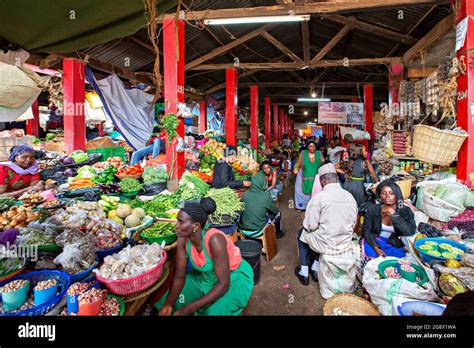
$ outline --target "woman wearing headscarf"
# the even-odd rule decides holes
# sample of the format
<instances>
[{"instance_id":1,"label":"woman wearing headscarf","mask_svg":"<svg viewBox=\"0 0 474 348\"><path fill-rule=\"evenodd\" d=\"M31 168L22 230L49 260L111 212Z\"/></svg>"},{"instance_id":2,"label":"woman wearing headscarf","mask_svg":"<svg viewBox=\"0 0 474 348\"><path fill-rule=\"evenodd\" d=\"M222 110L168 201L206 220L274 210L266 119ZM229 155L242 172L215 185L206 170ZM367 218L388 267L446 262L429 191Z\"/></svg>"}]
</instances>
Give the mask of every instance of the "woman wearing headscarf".
<instances>
[{"instance_id":1,"label":"woman wearing headscarf","mask_svg":"<svg viewBox=\"0 0 474 348\"><path fill-rule=\"evenodd\" d=\"M159 310L160 315L240 315L243 309L247 306L253 287L253 272L251 267L241 256L240 251L224 233L216 229L207 229L206 225L208 216L216 210L216 203L210 198L203 198L199 201L188 201L179 212L177 217L176 232L178 239L175 265L175 275L169 292L155 305ZM186 275L188 259L192 266L192 271Z\"/></svg>"},{"instance_id":2,"label":"woman wearing headscarf","mask_svg":"<svg viewBox=\"0 0 474 348\"><path fill-rule=\"evenodd\" d=\"M307 149L302 151L294 168L294 174L296 175L295 192L296 209L301 210L306 210L307 205L310 201L314 182L319 168L324 161L324 158L321 151L317 151L316 143L314 141L310 141L307 146Z\"/></svg>"},{"instance_id":3,"label":"woman wearing headscarf","mask_svg":"<svg viewBox=\"0 0 474 348\"><path fill-rule=\"evenodd\" d=\"M28 190L35 189L40 190L44 187L38 172L38 164L34 157L35 153L34 149L27 145L20 145L12 148L8 161L0 163L0 194L6 194L13 197L18 197Z\"/></svg>"},{"instance_id":4,"label":"woman wearing headscarf","mask_svg":"<svg viewBox=\"0 0 474 348\"><path fill-rule=\"evenodd\" d=\"M387 180L378 185L377 190L377 196L380 200L382 204L375 204L369 207L365 215L362 228L363 234L362 249L365 261L380 256L392 256L400 258L404 257L406 253L404 247L401 237L413 235L416 231L416 225L413 213L410 208L404 205L401 191L398 185L392 180Z\"/></svg>"},{"instance_id":5,"label":"woman wearing headscarf","mask_svg":"<svg viewBox=\"0 0 474 348\"><path fill-rule=\"evenodd\" d=\"M250 238L259 238L263 233L263 228L270 222L275 223L277 238L281 238L283 235L281 228L281 215L275 203L267 190L268 185L267 181L262 173L257 173L252 177L250 189L244 193L242 201L245 205L245 209L242 214L239 223L239 229L241 233Z\"/></svg>"}]
</instances>

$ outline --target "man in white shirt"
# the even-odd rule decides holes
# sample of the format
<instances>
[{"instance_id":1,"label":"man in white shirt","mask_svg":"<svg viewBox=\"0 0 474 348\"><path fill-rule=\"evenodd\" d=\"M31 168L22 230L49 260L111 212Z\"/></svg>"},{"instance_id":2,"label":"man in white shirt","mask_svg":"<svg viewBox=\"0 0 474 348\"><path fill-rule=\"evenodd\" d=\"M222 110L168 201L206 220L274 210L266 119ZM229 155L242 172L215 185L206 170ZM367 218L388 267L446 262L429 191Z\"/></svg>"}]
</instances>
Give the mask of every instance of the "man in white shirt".
<instances>
[{"instance_id":1,"label":"man in white shirt","mask_svg":"<svg viewBox=\"0 0 474 348\"><path fill-rule=\"evenodd\" d=\"M300 266L296 267L295 274L299 280L304 285L309 285L309 257L312 252L317 252L316 258L311 267L311 276L314 281L317 281L317 273L319 266L319 254L328 255L341 255L352 251L353 246L352 241L353 230L357 216L357 203L351 194L342 188L338 182L338 176L334 165L330 163L319 168L318 173L323 190L312 198L307 207L303 224L303 228L299 231L297 240L298 244L300 259Z\"/></svg>"}]
</instances>

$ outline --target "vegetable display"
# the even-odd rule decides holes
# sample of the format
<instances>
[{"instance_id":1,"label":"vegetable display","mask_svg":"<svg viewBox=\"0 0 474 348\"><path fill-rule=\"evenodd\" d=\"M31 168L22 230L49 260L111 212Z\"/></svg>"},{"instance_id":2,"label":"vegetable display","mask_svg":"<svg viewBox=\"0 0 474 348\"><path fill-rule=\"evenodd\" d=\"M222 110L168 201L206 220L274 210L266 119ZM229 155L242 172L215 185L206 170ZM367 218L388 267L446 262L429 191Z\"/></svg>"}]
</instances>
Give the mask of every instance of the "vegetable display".
<instances>
[{"instance_id":1,"label":"vegetable display","mask_svg":"<svg viewBox=\"0 0 474 348\"><path fill-rule=\"evenodd\" d=\"M109 184L107 185L103 184L99 184L99 189L101 193L108 194L118 193L121 192L120 186L117 184Z\"/></svg>"},{"instance_id":2,"label":"vegetable display","mask_svg":"<svg viewBox=\"0 0 474 348\"><path fill-rule=\"evenodd\" d=\"M101 198L98 202L102 207L105 213L106 212L112 211L116 209L117 209L118 205L119 205L120 199L119 197L111 197L103 195L99 198Z\"/></svg>"},{"instance_id":3,"label":"vegetable display","mask_svg":"<svg viewBox=\"0 0 474 348\"><path fill-rule=\"evenodd\" d=\"M71 153L70 156L74 161L76 163L80 163L88 160L88 155L82 151L80 150L78 150Z\"/></svg>"},{"instance_id":4,"label":"vegetable display","mask_svg":"<svg viewBox=\"0 0 474 348\"><path fill-rule=\"evenodd\" d=\"M224 152L227 147L228 146L224 143L218 142L218 141L214 139L210 139L206 144L201 147L199 151L204 157L208 155L212 155L215 159L219 159L224 157Z\"/></svg>"},{"instance_id":5,"label":"vegetable display","mask_svg":"<svg viewBox=\"0 0 474 348\"><path fill-rule=\"evenodd\" d=\"M131 178L127 178L129 177L122 179L119 184L120 187L122 192L130 192L137 191L143 188L143 185L138 182L138 180Z\"/></svg>"},{"instance_id":6,"label":"vegetable display","mask_svg":"<svg viewBox=\"0 0 474 348\"><path fill-rule=\"evenodd\" d=\"M182 177L178 191L181 196L181 200L191 200L201 198L207 194L209 190L209 186L206 182L199 178L193 175L188 172L185 172Z\"/></svg>"},{"instance_id":7,"label":"vegetable display","mask_svg":"<svg viewBox=\"0 0 474 348\"><path fill-rule=\"evenodd\" d=\"M161 123L159 126L160 129L164 130L167 135L167 138L168 144L171 144L173 139L174 138L178 137L177 128L180 122L176 115L172 114L168 114L163 116Z\"/></svg>"},{"instance_id":8,"label":"vegetable display","mask_svg":"<svg viewBox=\"0 0 474 348\"><path fill-rule=\"evenodd\" d=\"M168 179L168 175L165 169L161 168L145 167L142 175L143 181L145 185L149 185L166 182Z\"/></svg>"},{"instance_id":9,"label":"vegetable display","mask_svg":"<svg viewBox=\"0 0 474 348\"><path fill-rule=\"evenodd\" d=\"M101 173L95 177L93 178L93 182L97 184L110 184L114 181L117 170L114 166L110 166Z\"/></svg>"},{"instance_id":10,"label":"vegetable display","mask_svg":"<svg viewBox=\"0 0 474 348\"><path fill-rule=\"evenodd\" d=\"M173 234L175 234L175 225L171 223L167 223L163 222L164 223L157 223L143 231L143 235L146 237L160 237L167 236Z\"/></svg>"},{"instance_id":11,"label":"vegetable display","mask_svg":"<svg viewBox=\"0 0 474 348\"><path fill-rule=\"evenodd\" d=\"M70 191L87 188L93 187L97 186L96 185L92 180L91 178L81 178L75 177L77 178L72 178L69 182L68 190Z\"/></svg>"},{"instance_id":12,"label":"vegetable display","mask_svg":"<svg viewBox=\"0 0 474 348\"><path fill-rule=\"evenodd\" d=\"M123 167L124 165L122 158L117 156L118 157L110 157L106 159L108 160L101 162L99 162L93 165L94 168L98 169L102 169L102 170L106 169L111 166L117 169L119 169Z\"/></svg>"},{"instance_id":13,"label":"vegetable display","mask_svg":"<svg viewBox=\"0 0 474 348\"><path fill-rule=\"evenodd\" d=\"M143 207L147 215L154 217L166 218L170 218L170 216L167 212L168 210L173 209L179 208L179 199L177 195L157 195L154 199L149 201L145 203Z\"/></svg>"},{"instance_id":14,"label":"vegetable display","mask_svg":"<svg viewBox=\"0 0 474 348\"><path fill-rule=\"evenodd\" d=\"M0 275L1 275L15 271L19 269L23 266L23 261L19 258L9 257L5 257L7 258L0 259Z\"/></svg>"},{"instance_id":15,"label":"vegetable display","mask_svg":"<svg viewBox=\"0 0 474 348\"><path fill-rule=\"evenodd\" d=\"M1 214L0 215L0 231L4 230L3 231L13 227L13 228L24 227L29 223L37 219L39 214L31 212L30 208L23 206L13 206L7 211Z\"/></svg>"},{"instance_id":16,"label":"vegetable display","mask_svg":"<svg viewBox=\"0 0 474 348\"><path fill-rule=\"evenodd\" d=\"M106 219L104 220L100 220L92 221L88 224L87 228L87 232L93 236L95 244L97 250L103 250L113 248L118 246L122 244L121 238L123 231L123 227L111 220Z\"/></svg>"},{"instance_id":17,"label":"vegetable display","mask_svg":"<svg viewBox=\"0 0 474 348\"><path fill-rule=\"evenodd\" d=\"M117 171L116 175L119 177L125 177L130 176L141 175L142 174L144 170L140 165L140 163L138 163L132 166L128 166L123 168L118 171Z\"/></svg>"},{"instance_id":18,"label":"vegetable display","mask_svg":"<svg viewBox=\"0 0 474 348\"><path fill-rule=\"evenodd\" d=\"M211 198L215 201L216 205L216 211L211 215L210 219L210 223L219 225L227 223L225 220L225 215L235 220L238 216L240 211L244 209L245 205L240 201L238 196L235 191L229 188L215 189L211 188L206 196Z\"/></svg>"}]
</instances>

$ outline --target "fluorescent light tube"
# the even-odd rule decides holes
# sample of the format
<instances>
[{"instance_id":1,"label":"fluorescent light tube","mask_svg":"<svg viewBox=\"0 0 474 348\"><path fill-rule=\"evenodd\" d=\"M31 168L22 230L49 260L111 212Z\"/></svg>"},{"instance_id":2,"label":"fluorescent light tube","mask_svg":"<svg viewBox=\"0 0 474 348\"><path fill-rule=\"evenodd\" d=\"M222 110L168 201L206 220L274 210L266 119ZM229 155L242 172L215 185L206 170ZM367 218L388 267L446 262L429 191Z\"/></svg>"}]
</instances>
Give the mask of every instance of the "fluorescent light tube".
<instances>
[{"instance_id":1,"label":"fluorescent light tube","mask_svg":"<svg viewBox=\"0 0 474 348\"><path fill-rule=\"evenodd\" d=\"M329 102L332 100L329 98L298 98L298 102Z\"/></svg>"},{"instance_id":2,"label":"fluorescent light tube","mask_svg":"<svg viewBox=\"0 0 474 348\"><path fill-rule=\"evenodd\" d=\"M216 19L212 19L204 20L205 25L214 25L237 24L262 23L281 22L295 22L310 21L310 15L287 15L285 16L272 16L250 17L224 18Z\"/></svg>"}]
</instances>

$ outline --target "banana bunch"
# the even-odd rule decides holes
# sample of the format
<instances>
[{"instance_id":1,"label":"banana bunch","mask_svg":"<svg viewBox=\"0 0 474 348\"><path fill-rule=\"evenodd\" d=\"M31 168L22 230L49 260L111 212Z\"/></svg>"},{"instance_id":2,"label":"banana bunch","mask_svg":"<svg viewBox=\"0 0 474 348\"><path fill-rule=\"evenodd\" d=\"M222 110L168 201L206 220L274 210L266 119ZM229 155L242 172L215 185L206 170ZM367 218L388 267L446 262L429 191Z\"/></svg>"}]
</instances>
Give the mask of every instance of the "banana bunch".
<instances>
[{"instance_id":1,"label":"banana bunch","mask_svg":"<svg viewBox=\"0 0 474 348\"><path fill-rule=\"evenodd\" d=\"M98 202L106 213L113 210L116 210L119 204L120 200L120 198L118 197L102 195L100 200Z\"/></svg>"}]
</instances>

